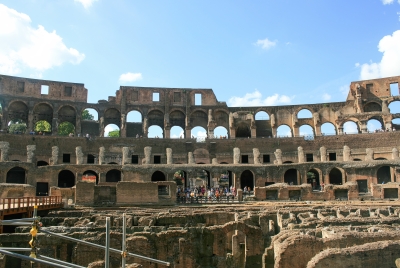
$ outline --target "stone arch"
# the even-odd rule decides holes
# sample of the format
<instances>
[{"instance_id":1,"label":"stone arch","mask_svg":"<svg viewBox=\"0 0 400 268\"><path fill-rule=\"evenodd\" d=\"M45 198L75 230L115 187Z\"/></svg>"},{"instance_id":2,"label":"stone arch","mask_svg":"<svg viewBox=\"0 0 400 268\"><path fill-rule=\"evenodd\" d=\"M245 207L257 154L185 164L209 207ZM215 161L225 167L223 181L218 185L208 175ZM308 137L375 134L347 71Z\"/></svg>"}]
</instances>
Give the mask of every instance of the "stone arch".
<instances>
[{"instance_id":1,"label":"stone arch","mask_svg":"<svg viewBox=\"0 0 400 268\"><path fill-rule=\"evenodd\" d=\"M51 125L50 126L52 125L53 113L53 108L51 104L47 103L39 103L35 105L33 109L33 125L42 120L47 122Z\"/></svg>"},{"instance_id":2,"label":"stone arch","mask_svg":"<svg viewBox=\"0 0 400 268\"><path fill-rule=\"evenodd\" d=\"M248 124L245 122L241 122L237 125L236 130L236 137L239 138L247 138L251 137L251 132L249 124Z\"/></svg>"},{"instance_id":3,"label":"stone arch","mask_svg":"<svg viewBox=\"0 0 400 268\"><path fill-rule=\"evenodd\" d=\"M193 187L198 186L202 186L202 185L211 187L211 182L210 173L208 170L202 169L196 169L192 174L192 178L189 179L190 181L188 186Z\"/></svg>"},{"instance_id":4,"label":"stone arch","mask_svg":"<svg viewBox=\"0 0 400 268\"><path fill-rule=\"evenodd\" d=\"M6 183L25 184L26 184L26 172L24 168L20 167L13 167L7 172L6 179Z\"/></svg>"},{"instance_id":5,"label":"stone arch","mask_svg":"<svg viewBox=\"0 0 400 268\"><path fill-rule=\"evenodd\" d=\"M58 187L63 188L69 188L74 186L75 184L75 175L69 170L63 170L59 172L58 177Z\"/></svg>"},{"instance_id":6,"label":"stone arch","mask_svg":"<svg viewBox=\"0 0 400 268\"><path fill-rule=\"evenodd\" d=\"M139 137L144 134L143 133L143 118L142 113L140 110L132 109L127 113L126 118L126 137Z\"/></svg>"},{"instance_id":7,"label":"stone arch","mask_svg":"<svg viewBox=\"0 0 400 268\"><path fill-rule=\"evenodd\" d=\"M265 111L263 110L261 110L257 112L254 117L255 118L256 130L256 137L271 137L272 135L272 128L269 114Z\"/></svg>"},{"instance_id":8,"label":"stone arch","mask_svg":"<svg viewBox=\"0 0 400 268\"><path fill-rule=\"evenodd\" d=\"M82 117L82 116L85 110L87 110L89 114L91 114L93 117L92 121L97 121L99 118L99 112L97 108L98 107L87 107L82 109L80 115L81 113L81 119L83 120L87 120L90 121L92 120L84 119Z\"/></svg>"},{"instance_id":9,"label":"stone arch","mask_svg":"<svg viewBox=\"0 0 400 268\"><path fill-rule=\"evenodd\" d=\"M99 180L98 175L98 173L92 170L86 170L85 172L84 170L82 177L82 181L86 181L95 182L96 186L97 185Z\"/></svg>"},{"instance_id":10,"label":"stone arch","mask_svg":"<svg viewBox=\"0 0 400 268\"><path fill-rule=\"evenodd\" d=\"M253 190L254 190L255 183L254 182L254 176L253 172L249 170L246 170L242 172L240 176L240 188L242 189L245 187L250 187L252 191Z\"/></svg>"},{"instance_id":11,"label":"stone arch","mask_svg":"<svg viewBox=\"0 0 400 268\"><path fill-rule=\"evenodd\" d=\"M302 108L302 109L298 111L296 115L298 119L310 118L314 117L312 115L312 112L307 108Z\"/></svg>"},{"instance_id":12,"label":"stone arch","mask_svg":"<svg viewBox=\"0 0 400 268\"><path fill-rule=\"evenodd\" d=\"M312 185L312 189L315 190L321 189L320 188L320 178L322 177L322 173L319 169L313 168L307 172L307 183Z\"/></svg>"},{"instance_id":13,"label":"stone arch","mask_svg":"<svg viewBox=\"0 0 400 268\"><path fill-rule=\"evenodd\" d=\"M207 113L201 110L195 110L190 116L190 122L192 126L200 126L204 128L205 129L207 129L208 121L208 117Z\"/></svg>"},{"instance_id":14,"label":"stone arch","mask_svg":"<svg viewBox=\"0 0 400 268\"><path fill-rule=\"evenodd\" d=\"M143 121L143 114L141 110L137 109L132 109L127 112L126 122L133 123L142 123Z\"/></svg>"},{"instance_id":15,"label":"stone arch","mask_svg":"<svg viewBox=\"0 0 400 268\"><path fill-rule=\"evenodd\" d=\"M229 114L227 111L223 110L216 110L214 113L214 118L213 118L216 123L216 126L221 126L227 129L229 129ZM229 130L228 133L229 135Z\"/></svg>"},{"instance_id":16,"label":"stone arch","mask_svg":"<svg viewBox=\"0 0 400 268\"><path fill-rule=\"evenodd\" d=\"M148 126L154 126L152 125L158 126L163 129L164 129L164 113L161 111L157 109L152 109L154 110L149 111L148 115L147 113Z\"/></svg>"},{"instance_id":17,"label":"stone arch","mask_svg":"<svg viewBox=\"0 0 400 268\"><path fill-rule=\"evenodd\" d=\"M121 125L121 114L119 110L115 108L108 108L104 113L104 126L106 126L110 124L114 124L118 126L120 129Z\"/></svg>"},{"instance_id":18,"label":"stone arch","mask_svg":"<svg viewBox=\"0 0 400 268\"><path fill-rule=\"evenodd\" d=\"M277 137L293 137L293 131L291 127L285 124L280 125L277 129Z\"/></svg>"},{"instance_id":19,"label":"stone arch","mask_svg":"<svg viewBox=\"0 0 400 268\"><path fill-rule=\"evenodd\" d=\"M368 132L374 132L378 130L380 130L384 128L383 126L384 126L383 122L381 118L371 117L367 122L367 126Z\"/></svg>"},{"instance_id":20,"label":"stone arch","mask_svg":"<svg viewBox=\"0 0 400 268\"><path fill-rule=\"evenodd\" d=\"M75 126L76 128L76 113L77 115L76 109L72 106L68 105L64 105L60 107L58 111L58 120L60 123L64 122L68 122Z\"/></svg>"},{"instance_id":21,"label":"stone arch","mask_svg":"<svg viewBox=\"0 0 400 268\"><path fill-rule=\"evenodd\" d=\"M164 173L160 171L156 171L152 174L151 179L152 182L159 181L166 181L166 177Z\"/></svg>"},{"instance_id":22,"label":"stone arch","mask_svg":"<svg viewBox=\"0 0 400 268\"><path fill-rule=\"evenodd\" d=\"M364 105L364 112L382 112L382 108L380 104L376 102L372 101Z\"/></svg>"},{"instance_id":23,"label":"stone arch","mask_svg":"<svg viewBox=\"0 0 400 268\"><path fill-rule=\"evenodd\" d=\"M45 166L49 165L46 161L40 160L42 161L37 161L37 165L38 167L41 166Z\"/></svg>"},{"instance_id":24,"label":"stone arch","mask_svg":"<svg viewBox=\"0 0 400 268\"><path fill-rule=\"evenodd\" d=\"M388 107L390 111L391 114L395 114L400 113L400 100L396 100L398 99L394 100L393 101L388 103Z\"/></svg>"},{"instance_id":25,"label":"stone arch","mask_svg":"<svg viewBox=\"0 0 400 268\"><path fill-rule=\"evenodd\" d=\"M326 122L321 125L321 131L322 135L337 135L337 130L334 124L330 122Z\"/></svg>"},{"instance_id":26,"label":"stone arch","mask_svg":"<svg viewBox=\"0 0 400 268\"><path fill-rule=\"evenodd\" d=\"M196 164L205 163L203 164L208 164L210 163L210 159L209 152L207 149L200 148L193 151L193 154L195 161Z\"/></svg>"},{"instance_id":27,"label":"stone arch","mask_svg":"<svg viewBox=\"0 0 400 268\"><path fill-rule=\"evenodd\" d=\"M311 125L307 124L304 124L300 126L299 129L300 136L308 137L312 137L312 139L315 135L315 131L313 127Z\"/></svg>"},{"instance_id":28,"label":"stone arch","mask_svg":"<svg viewBox=\"0 0 400 268\"><path fill-rule=\"evenodd\" d=\"M171 127L176 126L178 126L182 128L183 129L185 129L185 125L186 117L183 111L179 110L172 110L169 115L169 119L170 125Z\"/></svg>"},{"instance_id":29,"label":"stone arch","mask_svg":"<svg viewBox=\"0 0 400 268\"><path fill-rule=\"evenodd\" d=\"M148 129L148 133L147 137L150 138L164 138L164 129L157 125L150 125Z\"/></svg>"},{"instance_id":30,"label":"stone arch","mask_svg":"<svg viewBox=\"0 0 400 268\"><path fill-rule=\"evenodd\" d=\"M106 174L106 182L117 182L121 181L121 171L116 169L111 169L113 170L109 170Z\"/></svg>"},{"instance_id":31,"label":"stone arch","mask_svg":"<svg viewBox=\"0 0 400 268\"><path fill-rule=\"evenodd\" d=\"M340 185L344 183L344 177L342 173L342 171L337 168L332 168L329 173L329 183L332 184L336 185Z\"/></svg>"},{"instance_id":32,"label":"stone arch","mask_svg":"<svg viewBox=\"0 0 400 268\"><path fill-rule=\"evenodd\" d=\"M8 118L9 122L16 120L21 120L25 123L29 122L28 121L29 108L28 107L26 103L22 101L14 101L10 103L8 109Z\"/></svg>"},{"instance_id":33,"label":"stone arch","mask_svg":"<svg viewBox=\"0 0 400 268\"><path fill-rule=\"evenodd\" d=\"M256 113L254 117L255 117L255 120L270 120L270 115L268 114L269 113L263 110L261 110L257 112Z\"/></svg>"},{"instance_id":34,"label":"stone arch","mask_svg":"<svg viewBox=\"0 0 400 268\"><path fill-rule=\"evenodd\" d=\"M298 185L298 178L299 176L298 171L299 170L291 168L293 169L288 169L284 174L284 182L291 185Z\"/></svg>"},{"instance_id":35,"label":"stone arch","mask_svg":"<svg viewBox=\"0 0 400 268\"><path fill-rule=\"evenodd\" d=\"M389 182L391 182L391 170L390 166L381 166L377 171L377 183L380 184L385 184Z\"/></svg>"},{"instance_id":36,"label":"stone arch","mask_svg":"<svg viewBox=\"0 0 400 268\"><path fill-rule=\"evenodd\" d=\"M219 126L214 129L214 136L215 138L228 137L229 135L229 130L222 126Z\"/></svg>"},{"instance_id":37,"label":"stone arch","mask_svg":"<svg viewBox=\"0 0 400 268\"><path fill-rule=\"evenodd\" d=\"M359 122L356 120L347 120L347 121L343 123L343 133L346 134L356 134L360 133L360 131Z\"/></svg>"}]
</instances>

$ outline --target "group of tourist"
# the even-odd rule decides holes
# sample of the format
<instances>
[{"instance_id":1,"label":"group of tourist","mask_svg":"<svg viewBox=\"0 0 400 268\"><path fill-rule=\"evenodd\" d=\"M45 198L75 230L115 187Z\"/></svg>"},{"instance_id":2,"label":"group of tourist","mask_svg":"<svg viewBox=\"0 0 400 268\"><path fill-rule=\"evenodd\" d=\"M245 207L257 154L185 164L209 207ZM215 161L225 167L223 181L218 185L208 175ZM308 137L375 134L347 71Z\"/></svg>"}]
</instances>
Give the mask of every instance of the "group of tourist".
<instances>
[{"instance_id":1,"label":"group of tourist","mask_svg":"<svg viewBox=\"0 0 400 268\"><path fill-rule=\"evenodd\" d=\"M222 197L228 197L235 198L237 193L236 188L232 186L228 187L207 187L203 185L204 186L197 186L192 188L188 187L177 187L177 191L176 193L178 198L186 198L188 199L192 197L192 198L203 197L207 199L218 199Z\"/></svg>"}]
</instances>

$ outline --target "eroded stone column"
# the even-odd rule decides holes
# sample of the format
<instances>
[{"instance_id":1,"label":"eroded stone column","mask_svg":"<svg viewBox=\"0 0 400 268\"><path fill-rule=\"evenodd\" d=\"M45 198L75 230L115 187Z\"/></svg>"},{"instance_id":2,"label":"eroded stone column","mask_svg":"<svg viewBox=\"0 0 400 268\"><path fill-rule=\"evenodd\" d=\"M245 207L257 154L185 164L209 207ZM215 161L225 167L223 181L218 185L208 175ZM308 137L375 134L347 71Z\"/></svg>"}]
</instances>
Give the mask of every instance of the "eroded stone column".
<instances>
[{"instance_id":1,"label":"eroded stone column","mask_svg":"<svg viewBox=\"0 0 400 268\"><path fill-rule=\"evenodd\" d=\"M53 146L52 149L52 156L50 160L50 165L57 165L58 163L58 158L59 150L58 146Z\"/></svg>"},{"instance_id":2,"label":"eroded stone column","mask_svg":"<svg viewBox=\"0 0 400 268\"><path fill-rule=\"evenodd\" d=\"M320 148L321 162L326 162L327 160L327 151L326 146L325 148L324 146Z\"/></svg>"},{"instance_id":3,"label":"eroded stone column","mask_svg":"<svg viewBox=\"0 0 400 268\"><path fill-rule=\"evenodd\" d=\"M298 161L299 163L303 163L305 162L304 159L304 151L302 147L300 145L298 148Z\"/></svg>"},{"instance_id":4,"label":"eroded stone column","mask_svg":"<svg viewBox=\"0 0 400 268\"><path fill-rule=\"evenodd\" d=\"M105 147L100 147L99 150L99 165L105 164Z\"/></svg>"},{"instance_id":5,"label":"eroded stone column","mask_svg":"<svg viewBox=\"0 0 400 268\"><path fill-rule=\"evenodd\" d=\"M7 142L0 142L1 157L0 161L3 162L8 161L8 155L9 147L9 143Z\"/></svg>"},{"instance_id":6,"label":"eroded stone column","mask_svg":"<svg viewBox=\"0 0 400 268\"><path fill-rule=\"evenodd\" d=\"M258 148L253 148L253 154L254 160L254 164L261 164L260 157L260 152Z\"/></svg>"},{"instance_id":7,"label":"eroded stone column","mask_svg":"<svg viewBox=\"0 0 400 268\"><path fill-rule=\"evenodd\" d=\"M29 163L33 163L34 161L35 156L34 152L36 149L36 145L27 145L27 162Z\"/></svg>"},{"instance_id":8,"label":"eroded stone column","mask_svg":"<svg viewBox=\"0 0 400 268\"><path fill-rule=\"evenodd\" d=\"M193 153L194 152L188 152L188 164L195 164Z\"/></svg>"},{"instance_id":9,"label":"eroded stone column","mask_svg":"<svg viewBox=\"0 0 400 268\"><path fill-rule=\"evenodd\" d=\"M274 163L280 165L282 164L282 153L281 149L276 149L276 151L274 153L276 160L275 159Z\"/></svg>"},{"instance_id":10,"label":"eroded stone column","mask_svg":"<svg viewBox=\"0 0 400 268\"><path fill-rule=\"evenodd\" d=\"M130 151L128 147L123 147L122 150L122 165L130 164L130 160L129 153Z\"/></svg>"},{"instance_id":11,"label":"eroded stone column","mask_svg":"<svg viewBox=\"0 0 400 268\"><path fill-rule=\"evenodd\" d=\"M233 163L235 164L239 164L240 162L240 149L236 147L233 150Z\"/></svg>"},{"instance_id":12,"label":"eroded stone column","mask_svg":"<svg viewBox=\"0 0 400 268\"><path fill-rule=\"evenodd\" d=\"M76 150L76 164L79 165L83 164L83 157L84 155L82 151L82 147L81 146L77 146L75 152Z\"/></svg>"},{"instance_id":13,"label":"eroded stone column","mask_svg":"<svg viewBox=\"0 0 400 268\"><path fill-rule=\"evenodd\" d=\"M166 148L167 164L173 164L173 160L172 149L170 148Z\"/></svg>"},{"instance_id":14,"label":"eroded stone column","mask_svg":"<svg viewBox=\"0 0 400 268\"><path fill-rule=\"evenodd\" d=\"M218 165L218 163L217 158L212 158L212 165Z\"/></svg>"},{"instance_id":15,"label":"eroded stone column","mask_svg":"<svg viewBox=\"0 0 400 268\"><path fill-rule=\"evenodd\" d=\"M142 164L149 164L151 163L151 159L152 147L148 146L144 148L145 162Z\"/></svg>"},{"instance_id":16,"label":"eroded stone column","mask_svg":"<svg viewBox=\"0 0 400 268\"><path fill-rule=\"evenodd\" d=\"M399 158L399 152L397 148L393 148L392 151L392 159L394 160L398 160Z\"/></svg>"},{"instance_id":17,"label":"eroded stone column","mask_svg":"<svg viewBox=\"0 0 400 268\"><path fill-rule=\"evenodd\" d=\"M343 149L343 161L350 161L350 155L351 151L349 147L346 144Z\"/></svg>"},{"instance_id":18,"label":"eroded stone column","mask_svg":"<svg viewBox=\"0 0 400 268\"><path fill-rule=\"evenodd\" d=\"M366 154L365 161L373 161L374 159L374 150L370 148L366 148Z\"/></svg>"}]
</instances>

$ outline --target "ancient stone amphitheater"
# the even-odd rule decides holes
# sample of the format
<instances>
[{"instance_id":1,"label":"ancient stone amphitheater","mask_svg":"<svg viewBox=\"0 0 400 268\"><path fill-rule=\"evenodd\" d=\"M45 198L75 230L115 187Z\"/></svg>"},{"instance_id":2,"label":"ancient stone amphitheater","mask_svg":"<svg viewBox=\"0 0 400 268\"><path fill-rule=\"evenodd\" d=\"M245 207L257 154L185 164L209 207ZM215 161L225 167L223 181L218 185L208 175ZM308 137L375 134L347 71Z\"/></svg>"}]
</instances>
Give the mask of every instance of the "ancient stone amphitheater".
<instances>
[{"instance_id":1,"label":"ancient stone amphitheater","mask_svg":"<svg viewBox=\"0 0 400 268\"><path fill-rule=\"evenodd\" d=\"M130 252L169 262L172 267L366 267L396 267L395 261L400 257L399 227L400 219L399 193L400 163L399 156L400 126L395 123L400 114L390 112L393 104L399 100L399 76L372 80L351 82L346 102L265 107L230 107L218 100L211 89L120 87L115 96L93 103L87 103L87 90L83 84L30 79L0 75L0 103L2 108L0 142L0 198L59 196L65 201L65 208L41 214L41 221L47 230L99 244L105 244L105 218L111 217L111 247L121 249L122 213L127 215L127 247ZM39 233L40 252L50 257L88 267L103 267L104 252L75 242L68 242ZM233 200L177 197L177 181L184 181L183 188L204 185L208 187L234 186L238 193ZM2 247L26 247L30 238L27 226L3 229L0 239ZM29 262L4 256L0 261L1 267L31 267ZM163 267L163 265L128 257L129 267ZM104 137L105 127L112 123L119 127L120 137ZM26 133L9 133L10 122L26 123ZM192 139L193 127L203 127L209 136L204 140ZM73 125L73 137L59 135L61 125L66 122ZM52 127L42 135L33 132L37 124L44 121ZM151 126L159 126L163 133L161 138L147 138ZM95 120L82 119L82 112L91 108L99 114ZM383 131L368 131L369 120L378 120ZM121 255L111 253L111 267L121 267ZM352 121L358 133L345 133L343 124ZM172 127L180 127L184 134L180 139L171 137ZM280 137L278 128L284 125L290 129L290 137ZM226 138L217 137L214 131L222 126L227 132ZM129 122L130 112L141 114L140 122ZM304 126L311 127L313 135L302 136L300 129ZM391 84L397 84L397 92L390 91ZM250 193L240 190L246 186L250 188ZM329 133L324 132L327 125L333 130ZM309 115L305 117L299 115L306 110Z\"/></svg>"}]
</instances>

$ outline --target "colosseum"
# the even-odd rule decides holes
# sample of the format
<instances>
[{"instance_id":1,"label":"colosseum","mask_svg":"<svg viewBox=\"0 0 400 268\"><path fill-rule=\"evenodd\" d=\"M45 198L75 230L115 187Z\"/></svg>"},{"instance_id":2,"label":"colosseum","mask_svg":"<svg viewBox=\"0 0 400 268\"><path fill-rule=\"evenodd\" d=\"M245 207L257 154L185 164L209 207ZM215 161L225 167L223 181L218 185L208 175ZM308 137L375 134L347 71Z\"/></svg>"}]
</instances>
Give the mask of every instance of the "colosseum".
<instances>
[{"instance_id":1,"label":"colosseum","mask_svg":"<svg viewBox=\"0 0 400 268\"><path fill-rule=\"evenodd\" d=\"M400 185L400 124L394 124L400 113L391 112L391 104L400 100L400 76L351 82L346 100L342 102L266 107L228 107L226 102L218 101L212 89L134 87L120 86L115 95L94 103L87 103L88 89L81 83L60 82L0 75L0 102L2 109L0 120L0 193L3 200L40 196L59 197L64 203L64 209L40 211L43 229L103 245L105 241L104 226L106 217L111 219L111 247L121 249L122 213L127 215L127 251L167 262L172 268L217 267L251 268L256 267L306 268L317 267L400 267L400 207L398 200ZM78 242L66 242L39 232L40 254L82 267L104 267L104 251L88 247ZM22 226L1 228L0 242L3 247L27 247L30 228ZM4 255L0 260L0 267L29 267L31 262ZM128 267L166 267L159 263L128 256ZM205 140L193 138L192 129L201 126L208 133ZM118 137L105 137L105 128L112 123L119 128ZM121 267L121 254L110 254L110 267ZM162 137L149 138L149 129L154 125L162 129ZM381 131L370 131L367 124L371 119L380 122ZM349 133L343 129L346 122L353 122L358 133ZM0 213L1 221L26 216L18 213L7 215ZM65 136L60 129L66 123L73 126L73 132ZM283 137L277 134L280 126L290 128L290 135ZM132 112L139 113L142 119L135 123L127 120ZM171 135L172 127L181 127L183 135L177 138ZM89 119L83 116L88 109L97 112L97 119ZM40 122L48 123L49 129L39 133L36 129ZM25 124L24 131L11 131L11 124ZM314 134L304 136L299 129L307 125ZM217 128L225 128L227 135L222 137L214 134ZM328 125L332 133L322 131Z\"/></svg>"}]
</instances>

